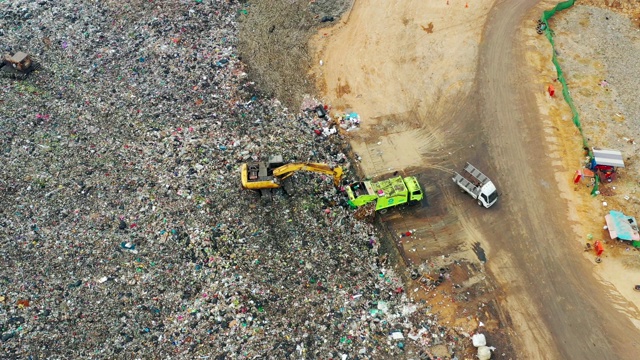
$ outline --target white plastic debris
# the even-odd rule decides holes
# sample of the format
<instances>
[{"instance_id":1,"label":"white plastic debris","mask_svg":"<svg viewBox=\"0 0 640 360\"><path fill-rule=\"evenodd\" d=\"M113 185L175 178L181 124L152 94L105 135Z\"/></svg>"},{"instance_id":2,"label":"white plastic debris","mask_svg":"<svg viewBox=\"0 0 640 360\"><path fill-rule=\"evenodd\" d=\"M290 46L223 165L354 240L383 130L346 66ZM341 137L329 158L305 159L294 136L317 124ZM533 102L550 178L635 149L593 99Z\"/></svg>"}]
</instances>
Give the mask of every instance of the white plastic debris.
<instances>
[{"instance_id":1,"label":"white plastic debris","mask_svg":"<svg viewBox=\"0 0 640 360\"><path fill-rule=\"evenodd\" d=\"M389 310L387 303L383 301L379 301L377 306L378 310L379 310L384 313L388 312L388 308Z\"/></svg>"},{"instance_id":2,"label":"white plastic debris","mask_svg":"<svg viewBox=\"0 0 640 360\"><path fill-rule=\"evenodd\" d=\"M474 347L477 347L486 346L486 338L484 334L474 334L472 337L472 342Z\"/></svg>"},{"instance_id":3,"label":"white plastic debris","mask_svg":"<svg viewBox=\"0 0 640 360\"><path fill-rule=\"evenodd\" d=\"M423 334L427 331L425 328L421 328L415 335L411 333L408 334L408 337L412 340L417 341L422 335Z\"/></svg>"},{"instance_id":4,"label":"white plastic debris","mask_svg":"<svg viewBox=\"0 0 640 360\"><path fill-rule=\"evenodd\" d=\"M477 355L478 359L483 360L489 360L491 357L491 350L486 346L480 346L479 348L478 346L478 351Z\"/></svg>"}]
</instances>

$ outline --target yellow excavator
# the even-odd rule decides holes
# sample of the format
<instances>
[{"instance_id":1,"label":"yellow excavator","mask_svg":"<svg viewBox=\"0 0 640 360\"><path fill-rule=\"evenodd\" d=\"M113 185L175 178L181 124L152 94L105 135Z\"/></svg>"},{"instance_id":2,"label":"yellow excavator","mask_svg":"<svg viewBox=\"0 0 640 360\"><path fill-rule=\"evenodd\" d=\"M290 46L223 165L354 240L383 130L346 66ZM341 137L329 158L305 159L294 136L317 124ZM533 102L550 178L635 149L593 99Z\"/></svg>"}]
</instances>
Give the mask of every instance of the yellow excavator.
<instances>
[{"instance_id":1,"label":"yellow excavator","mask_svg":"<svg viewBox=\"0 0 640 360\"><path fill-rule=\"evenodd\" d=\"M284 163L281 156L272 156L266 164L264 162L248 163L241 164L241 177L242 187L246 189L257 190L263 190L281 188L283 185L283 180L291 176L298 171L305 171L321 173L333 177L334 186L339 187L343 174L343 169L340 167L332 167L326 164L306 162L304 163Z\"/></svg>"}]
</instances>

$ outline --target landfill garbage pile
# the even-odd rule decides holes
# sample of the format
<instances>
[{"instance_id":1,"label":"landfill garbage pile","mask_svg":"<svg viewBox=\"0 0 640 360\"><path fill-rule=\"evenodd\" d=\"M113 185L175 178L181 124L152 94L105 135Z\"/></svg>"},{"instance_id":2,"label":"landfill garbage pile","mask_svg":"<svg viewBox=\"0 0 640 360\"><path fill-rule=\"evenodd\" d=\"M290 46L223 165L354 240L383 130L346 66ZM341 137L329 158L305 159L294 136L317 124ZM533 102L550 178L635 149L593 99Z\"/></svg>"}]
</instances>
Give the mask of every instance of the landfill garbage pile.
<instances>
[{"instance_id":1,"label":"landfill garbage pile","mask_svg":"<svg viewBox=\"0 0 640 360\"><path fill-rule=\"evenodd\" d=\"M420 345L440 340L425 330L442 331L433 315L428 318L406 299L400 278L378 258L378 239L371 224L356 220L329 178L315 174L295 174L296 193L290 196L277 195L268 203L261 202L257 194L240 188L239 167L243 162L281 153L286 160L325 162L351 168L339 134L316 135L323 125L314 112L292 113L274 100L261 97L245 74L235 52L236 22L244 6L231 1L13 1L0 3L3 51L25 50L43 65L25 81L1 80L0 154L3 165L0 171L0 330L0 358L87 358L98 359L135 358L298 358L371 359L403 356L403 335L421 329Z\"/></svg>"}]
</instances>

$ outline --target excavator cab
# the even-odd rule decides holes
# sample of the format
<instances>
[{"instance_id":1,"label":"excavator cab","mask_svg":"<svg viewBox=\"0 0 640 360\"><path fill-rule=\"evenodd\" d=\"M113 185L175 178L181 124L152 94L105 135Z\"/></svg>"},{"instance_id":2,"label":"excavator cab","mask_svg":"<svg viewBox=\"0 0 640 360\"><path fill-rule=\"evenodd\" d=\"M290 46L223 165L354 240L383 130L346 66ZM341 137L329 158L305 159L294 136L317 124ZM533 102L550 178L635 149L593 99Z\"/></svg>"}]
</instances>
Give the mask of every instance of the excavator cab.
<instances>
[{"instance_id":1,"label":"excavator cab","mask_svg":"<svg viewBox=\"0 0 640 360\"><path fill-rule=\"evenodd\" d=\"M271 156L267 163L261 162L246 163L242 165L241 171L242 183L243 188L257 190L278 188L280 187L279 180L273 173L275 169L281 167L284 163L282 156Z\"/></svg>"},{"instance_id":2,"label":"excavator cab","mask_svg":"<svg viewBox=\"0 0 640 360\"><path fill-rule=\"evenodd\" d=\"M262 162L250 163L247 164L248 178L249 181L258 181L259 179L268 180L272 179L274 169L278 168L284 165L283 161L282 156L271 156L267 164Z\"/></svg>"},{"instance_id":3,"label":"excavator cab","mask_svg":"<svg viewBox=\"0 0 640 360\"><path fill-rule=\"evenodd\" d=\"M256 181L260 179L266 179L272 177L274 169L275 169L284 165L283 161L282 156L271 156L267 164L262 162L250 163L247 164L247 175L249 181Z\"/></svg>"},{"instance_id":4,"label":"excavator cab","mask_svg":"<svg viewBox=\"0 0 640 360\"><path fill-rule=\"evenodd\" d=\"M11 56L5 55L5 62L11 64L13 68L23 72L30 68L32 62L29 55L23 52L19 52Z\"/></svg>"},{"instance_id":5,"label":"excavator cab","mask_svg":"<svg viewBox=\"0 0 640 360\"><path fill-rule=\"evenodd\" d=\"M247 165L248 169L248 180L251 181L257 181L261 174L265 174L263 175L266 176L266 167L261 163L252 163Z\"/></svg>"},{"instance_id":6,"label":"excavator cab","mask_svg":"<svg viewBox=\"0 0 640 360\"><path fill-rule=\"evenodd\" d=\"M27 53L22 52L18 52L12 55L8 54L5 55L0 66L0 72L2 76L7 77L11 77L19 79L23 79L37 67L33 62L31 58Z\"/></svg>"}]
</instances>

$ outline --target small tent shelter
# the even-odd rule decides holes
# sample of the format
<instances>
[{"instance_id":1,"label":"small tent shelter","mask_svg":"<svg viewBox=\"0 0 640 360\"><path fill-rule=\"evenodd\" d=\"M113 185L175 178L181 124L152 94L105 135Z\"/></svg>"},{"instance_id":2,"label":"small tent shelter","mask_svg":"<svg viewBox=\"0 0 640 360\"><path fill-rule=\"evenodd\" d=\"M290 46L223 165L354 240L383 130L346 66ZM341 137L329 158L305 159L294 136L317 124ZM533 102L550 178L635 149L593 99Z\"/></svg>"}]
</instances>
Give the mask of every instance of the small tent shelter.
<instances>
[{"instance_id":1,"label":"small tent shelter","mask_svg":"<svg viewBox=\"0 0 640 360\"><path fill-rule=\"evenodd\" d=\"M592 149L593 153L593 157L591 161L590 168L597 173L601 180L605 179L609 182L616 179L616 168L623 168L625 167L622 154L619 150L600 149L595 147Z\"/></svg>"},{"instance_id":2,"label":"small tent shelter","mask_svg":"<svg viewBox=\"0 0 640 360\"><path fill-rule=\"evenodd\" d=\"M593 151L593 156L592 165L595 166L599 165L606 166L610 166L616 168L623 168L625 167L622 154L619 150L600 149L595 147L591 150Z\"/></svg>"}]
</instances>

